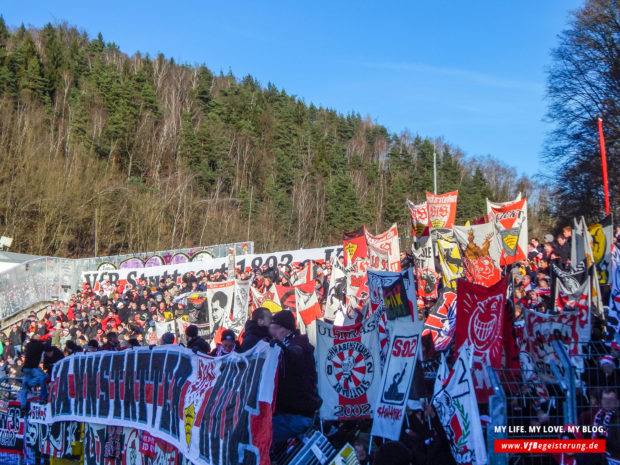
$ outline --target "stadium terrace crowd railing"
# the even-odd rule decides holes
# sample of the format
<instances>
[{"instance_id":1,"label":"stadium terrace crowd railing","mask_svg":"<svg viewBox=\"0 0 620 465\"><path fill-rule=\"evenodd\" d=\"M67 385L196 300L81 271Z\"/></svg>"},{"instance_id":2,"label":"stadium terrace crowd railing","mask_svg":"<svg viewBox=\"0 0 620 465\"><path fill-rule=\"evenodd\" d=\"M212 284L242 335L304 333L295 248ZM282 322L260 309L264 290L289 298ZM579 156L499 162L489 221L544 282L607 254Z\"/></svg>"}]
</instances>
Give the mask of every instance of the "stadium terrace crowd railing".
<instances>
[{"instance_id":1,"label":"stadium terrace crowd railing","mask_svg":"<svg viewBox=\"0 0 620 465\"><path fill-rule=\"evenodd\" d=\"M225 257L231 248L235 250L236 254L253 253L253 243L248 241L243 243L223 244L211 246L133 254L77 259L70 259L54 257L40 257L20 264L10 269L0 273L0 321L4 320L41 302L51 301L56 298L66 300L75 292L80 289L81 274L86 271L95 270L100 266L117 267L124 261L135 258L144 261L152 256L163 257L184 254L190 257L197 252L207 252L214 258Z\"/></svg>"}]
</instances>

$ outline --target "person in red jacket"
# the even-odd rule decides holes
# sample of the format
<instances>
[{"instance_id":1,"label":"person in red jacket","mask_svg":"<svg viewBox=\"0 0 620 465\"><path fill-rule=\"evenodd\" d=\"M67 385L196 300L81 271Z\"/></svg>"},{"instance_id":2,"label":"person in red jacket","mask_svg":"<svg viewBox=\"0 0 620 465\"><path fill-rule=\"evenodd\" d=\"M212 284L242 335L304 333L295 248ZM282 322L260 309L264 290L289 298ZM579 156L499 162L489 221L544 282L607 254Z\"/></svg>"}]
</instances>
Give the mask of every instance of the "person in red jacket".
<instances>
[{"instance_id":1,"label":"person in red jacket","mask_svg":"<svg viewBox=\"0 0 620 465\"><path fill-rule=\"evenodd\" d=\"M106 329L108 324L110 324L115 330L117 327L121 322L120 318L113 312L111 310L106 317L102 320L101 324L102 328Z\"/></svg>"}]
</instances>

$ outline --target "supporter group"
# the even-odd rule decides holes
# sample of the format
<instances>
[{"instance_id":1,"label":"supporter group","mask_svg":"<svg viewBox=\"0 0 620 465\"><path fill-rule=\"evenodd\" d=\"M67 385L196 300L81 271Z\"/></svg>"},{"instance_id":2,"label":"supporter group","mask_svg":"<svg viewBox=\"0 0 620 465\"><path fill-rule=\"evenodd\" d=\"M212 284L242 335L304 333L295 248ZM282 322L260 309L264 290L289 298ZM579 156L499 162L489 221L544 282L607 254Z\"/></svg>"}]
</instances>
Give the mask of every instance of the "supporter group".
<instances>
[{"instance_id":1,"label":"supporter group","mask_svg":"<svg viewBox=\"0 0 620 465\"><path fill-rule=\"evenodd\" d=\"M439 222L431 204L410 205L414 243L411 252L401 250L395 258L394 235L373 236L364 229L344 235L343 253L331 258L226 271L201 269L186 272L176 281L170 276L158 281L138 278L132 287L124 280L87 283L67 301L55 300L42 311L30 313L0 336L0 377L23 378L26 383L17 400L25 410L34 390L46 402L53 366L72 354L132 350L141 346L182 345L199 354L224 357L232 352L245 353L262 341L281 348L275 393L271 454L274 461L310 430L320 431L337 449L351 443L360 464L488 463L487 441L481 434L494 420L488 401L494 381L473 371L474 399L479 426L471 429L473 439L449 424L457 391L448 387L469 346L474 362L493 366L506 398L506 425L565 425L569 417L579 425L605 427L589 434L571 433L566 438L606 438L607 454L558 454L535 458L537 463L587 464L620 462L619 374L620 340L616 335L618 320L614 298L614 278L620 229L604 222L590 228L580 219L540 237L527 237L527 221L517 211L527 211L521 199L497 206L494 215L464 226L454 226L449 197L446 218ZM321 415L328 401L321 395L322 377L337 384L347 382L324 375L324 361L319 360L317 325L333 323L335 327L363 327L377 309L371 270L384 280L389 273L410 274L415 293L408 318L424 324L410 387L400 384L408 368L392 377L386 400L408 397L406 412L397 437L374 435L376 415ZM482 349L475 337L485 342L490 306L477 316L475 306L500 296L502 332L487 335L501 339L498 348ZM563 343L574 367L574 413L566 417L564 372L553 364L559 358L552 340ZM247 297L242 310L218 301L208 289L230 281L249 283ZM354 375L366 376L357 364L364 352L344 370L351 386L365 386ZM384 306L389 292L410 298L412 290L400 291L383 283L379 300ZM379 347L384 373L390 362L386 347L391 339L388 333ZM377 319L379 331L388 331L395 317L388 313ZM469 335L462 336L459 326L471 327ZM232 321L243 312L242 327ZM438 381L446 389L438 396ZM469 310L466 295L474 296Z\"/></svg>"}]
</instances>

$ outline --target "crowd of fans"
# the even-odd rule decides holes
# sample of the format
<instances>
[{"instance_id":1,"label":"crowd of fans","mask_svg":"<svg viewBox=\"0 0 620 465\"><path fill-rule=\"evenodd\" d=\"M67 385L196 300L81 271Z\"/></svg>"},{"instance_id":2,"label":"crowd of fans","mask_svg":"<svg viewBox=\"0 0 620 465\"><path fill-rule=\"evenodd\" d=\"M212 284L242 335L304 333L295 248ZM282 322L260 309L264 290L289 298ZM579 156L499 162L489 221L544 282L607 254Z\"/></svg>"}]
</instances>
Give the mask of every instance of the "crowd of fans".
<instances>
[{"instance_id":1,"label":"crowd of fans","mask_svg":"<svg viewBox=\"0 0 620 465\"><path fill-rule=\"evenodd\" d=\"M175 335L168 333L158 339L155 331L156 323L181 318L196 324L208 321L204 306L184 305L176 298L184 293L205 291L208 283L227 280L227 273L188 272L179 284L170 277L155 284L139 280L137 286L127 289L104 282L96 293L88 284L67 302L55 300L42 314L32 313L0 337L0 377L24 378L30 386L42 386L42 396L46 397L45 380L55 362L76 352L106 350L123 350L138 346L175 343ZM197 326L190 324L186 331L186 346L197 352L219 356L235 351L245 352L261 340L282 346L285 369L280 370L274 425L274 443L280 443L308 429L316 419L315 413L321 403L317 390L317 379L312 345L296 329L294 314L286 310L273 314L264 307L251 312L241 339L231 329L221 333L221 342L214 347L199 335ZM400 442L385 444L369 455L369 421L327 424L325 434L336 443L348 441L354 443L360 464L389 463L454 463L445 435L433 407L424 400L409 409ZM587 370L581 373L580 394L580 420L590 424L604 424L609 427L608 444L608 460L620 459L620 423L618 405L620 347L606 340L604 320L592 321L592 342L598 349L585 354ZM514 333L517 339L522 338L524 308L544 313L556 313L552 295L554 268L568 270L570 265L572 230L566 226L556 236L546 235L541 242L534 237L529 241L527 260L506 271L513 274ZM276 268L236 272L236 279L251 280L251 286L262 292L272 284L291 285L298 269L280 265ZM553 407L548 400L518 403L512 400L509 406L509 416L523 409L530 410L530 424L549 424ZM330 263L315 263L314 282L320 304L324 310L332 270ZM432 377L425 381L418 372L415 382L423 385L416 390L432 395ZM420 317L427 316L435 301L418 299ZM400 257L403 268L414 266L412 257L404 252ZM577 456L574 463L601 463L592 458ZM609 295L609 285L601 288L605 303ZM616 228L614 241L620 240L620 228ZM558 391L552 386L548 386L551 397ZM618 437L617 446L613 445L614 435ZM619 430L611 434L613 426Z\"/></svg>"}]
</instances>

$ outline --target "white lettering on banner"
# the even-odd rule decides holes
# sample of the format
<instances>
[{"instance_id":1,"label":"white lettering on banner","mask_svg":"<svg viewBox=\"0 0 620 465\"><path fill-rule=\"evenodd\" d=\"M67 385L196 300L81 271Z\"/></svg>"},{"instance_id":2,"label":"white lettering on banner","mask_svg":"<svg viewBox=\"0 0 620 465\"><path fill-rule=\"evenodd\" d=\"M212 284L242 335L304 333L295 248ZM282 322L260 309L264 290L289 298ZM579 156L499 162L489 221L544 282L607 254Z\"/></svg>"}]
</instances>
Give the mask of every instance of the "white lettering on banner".
<instances>
[{"instance_id":1,"label":"white lettering on banner","mask_svg":"<svg viewBox=\"0 0 620 465\"><path fill-rule=\"evenodd\" d=\"M121 269L109 272L89 271L82 273L82 282L89 284L97 291L100 283L108 281L112 284L120 283L130 287L136 286L139 279L144 279L151 285L157 285L160 279L166 279L170 277L179 284L183 275L188 272L196 272L204 270L210 273L220 272L226 274L228 270L228 256L204 261L182 263L174 265L167 265L135 269ZM246 271L264 266L269 268L278 266L279 264L288 265L310 261L329 261L331 258L342 254L342 246L304 249L263 254L245 255L236 256L236 268Z\"/></svg>"}]
</instances>

